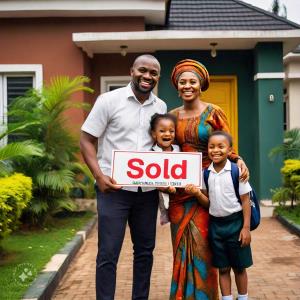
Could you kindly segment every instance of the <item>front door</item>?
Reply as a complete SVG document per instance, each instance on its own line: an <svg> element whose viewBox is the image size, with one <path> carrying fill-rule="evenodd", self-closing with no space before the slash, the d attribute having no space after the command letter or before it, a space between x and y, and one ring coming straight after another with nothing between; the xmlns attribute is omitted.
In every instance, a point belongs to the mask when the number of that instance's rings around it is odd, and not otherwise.
<svg viewBox="0 0 300 300"><path fill-rule="evenodd" d="M238 118L237 95L237 80L235 76L211 76L211 79L209 88L207 91L203 92L202 97L203 101L215 104L222 108L227 116L230 128L231 135L233 136L234 149L237 151L238 149Z"/></svg>

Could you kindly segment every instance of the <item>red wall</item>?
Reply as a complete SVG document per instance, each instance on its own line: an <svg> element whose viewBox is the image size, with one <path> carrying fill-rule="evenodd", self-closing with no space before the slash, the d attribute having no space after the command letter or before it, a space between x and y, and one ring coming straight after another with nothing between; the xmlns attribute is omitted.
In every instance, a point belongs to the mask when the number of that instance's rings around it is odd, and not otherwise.
<svg viewBox="0 0 300 300"><path fill-rule="evenodd" d="M125 31L144 31L144 19L141 17L116 17L114 18L50 18L20 19L0 19L0 64L43 64L43 79L47 83L51 77L59 75L67 75L71 77L79 75L84 75L88 76L93 80L92 87L94 86L94 69L99 70L95 63L101 63L101 60L88 58L85 53L74 44L72 40L72 33L79 32L102 32ZM72 110L68 114L74 126L79 128L83 121L84 115L82 111L77 110ZM75 101L85 101L92 102L99 90L92 96L81 93L77 93ZM124 68L126 68L128 75L128 65L126 62ZM106 60L105 67L110 66ZM113 69L118 66L112 63ZM121 58L126 61L129 57ZM105 71L109 72L109 68Z"/></svg>

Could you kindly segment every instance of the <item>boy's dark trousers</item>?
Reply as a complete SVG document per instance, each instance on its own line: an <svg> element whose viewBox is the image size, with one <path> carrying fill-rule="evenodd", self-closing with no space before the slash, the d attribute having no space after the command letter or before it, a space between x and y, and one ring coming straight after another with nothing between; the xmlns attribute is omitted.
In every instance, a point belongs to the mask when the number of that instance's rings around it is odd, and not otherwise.
<svg viewBox="0 0 300 300"><path fill-rule="evenodd" d="M153 261L153 252L155 245L156 224L158 205L158 190L143 192L140 187L137 192L121 190L109 193L102 193L96 187L97 195L98 223L98 251L96 263L96 292L97 300L114 300L116 281L116 268L124 237L127 221L129 225L133 244L133 276L132 299L137 300L144 300L148 299L150 284L150 279Z"/></svg>

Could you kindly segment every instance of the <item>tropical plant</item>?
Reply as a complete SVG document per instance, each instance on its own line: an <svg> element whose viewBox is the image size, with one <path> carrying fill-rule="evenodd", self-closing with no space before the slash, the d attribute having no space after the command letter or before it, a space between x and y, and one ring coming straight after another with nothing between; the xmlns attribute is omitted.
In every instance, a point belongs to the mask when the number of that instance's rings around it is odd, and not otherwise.
<svg viewBox="0 0 300 300"><path fill-rule="evenodd" d="M71 130L68 126L70 123L67 118L66 111L71 108L84 108L87 106L70 100L77 91L92 92L85 84L89 82L89 78L80 76L73 79L63 76L54 78L50 81L50 85L43 87L41 91L34 89L29 91L23 96L16 99L9 108L9 117L14 121L9 126L8 132L12 136L16 135L18 139L26 139L33 140L42 145L43 153L41 157L32 157L27 159L25 163L16 163L15 167L33 179L33 199L25 210L24 219L33 223L43 223L47 217L63 209L73 210L74 205L69 196L70 191L75 185L76 174L81 171L80 164L77 163L78 143Z"/></svg>
<svg viewBox="0 0 300 300"><path fill-rule="evenodd" d="M6 175L7 175L13 171L13 165L12 167L13 161L14 161L21 158L27 158L30 156L41 156L42 154L42 150L40 146L38 144L33 141L28 140L28 141L10 143L2 147L0 147L0 177Z"/></svg>
<svg viewBox="0 0 300 300"><path fill-rule="evenodd" d="M281 205L285 205L287 201L291 201L291 208L294 208L295 205L300 198L300 160L294 160L290 159L284 161L284 167L280 170L283 176L284 182L283 187L280 187L272 191L273 195L272 198L274 202L278 202Z"/></svg>
<svg viewBox="0 0 300 300"><path fill-rule="evenodd" d="M284 160L291 159L300 159L300 128L295 128L284 132L284 139L282 144L272 149L269 155L272 158L277 156L282 155Z"/></svg>

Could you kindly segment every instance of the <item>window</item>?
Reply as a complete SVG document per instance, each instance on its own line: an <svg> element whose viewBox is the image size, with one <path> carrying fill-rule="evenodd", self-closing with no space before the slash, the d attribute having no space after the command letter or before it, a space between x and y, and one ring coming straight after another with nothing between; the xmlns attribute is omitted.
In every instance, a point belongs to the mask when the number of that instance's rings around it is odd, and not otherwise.
<svg viewBox="0 0 300 300"><path fill-rule="evenodd" d="M102 76L100 81L101 87L100 85L101 94L105 92L111 91L118 88L126 86L130 82L131 78L130 76Z"/></svg>
<svg viewBox="0 0 300 300"><path fill-rule="evenodd" d="M100 80L100 88L101 94L121 87L127 86L128 84L131 80L131 76L102 76ZM156 96L158 92L157 85L156 85L153 91Z"/></svg>
<svg viewBox="0 0 300 300"><path fill-rule="evenodd" d="M284 89L283 106L283 111L284 115L283 116L283 127L284 131L289 130L289 103L288 99L289 99L287 91L287 89Z"/></svg>
<svg viewBox="0 0 300 300"><path fill-rule="evenodd" d="M24 95L27 90L31 88L40 88L42 85L42 65L0 65L0 132L2 132L6 129L6 125L9 121L7 117L7 110L9 105L16 97ZM2 139L0 142L0 146L6 143L7 141Z"/></svg>

